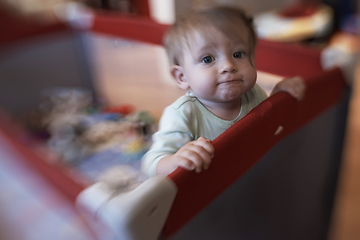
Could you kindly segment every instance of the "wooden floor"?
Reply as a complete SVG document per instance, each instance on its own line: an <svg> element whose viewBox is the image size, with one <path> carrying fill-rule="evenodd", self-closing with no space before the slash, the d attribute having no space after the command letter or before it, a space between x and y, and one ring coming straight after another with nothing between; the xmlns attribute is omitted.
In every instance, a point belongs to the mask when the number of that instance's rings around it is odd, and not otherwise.
<svg viewBox="0 0 360 240"><path fill-rule="evenodd" d="M360 65L356 72L348 119L345 146L343 158L343 162L336 199L329 240L356 240L360 239Z"/></svg>
<svg viewBox="0 0 360 240"><path fill-rule="evenodd" d="M99 79L97 88L100 95L107 97L104 100L110 105L128 104L131 103L139 110L147 110L158 119L161 115L164 108L184 93L175 87L168 72L167 59L163 49L155 46L132 43L103 36L94 36L92 43L95 77ZM356 240L360 239L360 66L355 78L347 127L345 149L343 157L343 163L340 175L339 184L329 236L329 240ZM267 88L271 88L279 78L275 76L270 76L271 81L261 82ZM260 81L262 81L263 75L259 75ZM269 75L265 78L269 79Z"/></svg>

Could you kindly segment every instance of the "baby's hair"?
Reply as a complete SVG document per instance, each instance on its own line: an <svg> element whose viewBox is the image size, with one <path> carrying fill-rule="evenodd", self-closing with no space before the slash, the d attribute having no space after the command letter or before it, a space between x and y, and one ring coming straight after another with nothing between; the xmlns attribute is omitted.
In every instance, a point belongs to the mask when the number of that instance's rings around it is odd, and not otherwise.
<svg viewBox="0 0 360 240"><path fill-rule="evenodd" d="M190 41L192 36L193 38L194 31L206 31L210 26L222 32L227 36L231 38L238 37L239 31L236 30L240 24L244 24L248 32L249 36L250 50L253 56L257 38L253 24L253 19L246 14L242 9L226 7L223 7L207 8L198 10L194 10L185 15L174 23L170 29L169 29L164 38L164 43L169 59L171 65L180 65L183 49L185 47L190 47Z"/></svg>

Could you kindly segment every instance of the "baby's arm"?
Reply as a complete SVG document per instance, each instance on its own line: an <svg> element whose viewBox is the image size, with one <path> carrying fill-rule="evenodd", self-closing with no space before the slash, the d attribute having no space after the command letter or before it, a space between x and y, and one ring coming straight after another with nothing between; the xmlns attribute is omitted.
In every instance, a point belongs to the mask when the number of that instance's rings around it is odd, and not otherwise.
<svg viewBox="0 0 360 240"><path fill-rule="evenodd" d="M285 79L276 84L270 95L270 96L278 92L283 91L287 92L294 97L300 101L304 97L306 86L304 80L300 77L296 76L296 77L285 78Z"/></svg>
<svg viewBox="0 0 360 240"><path fill-rule="evenodd" d="M191 171L195 170L198 173L204 169L206 170L209 166L211 162L211 158L213 157L214 153L214 149L212 145L211 140L201 137L195 141L190 142L186 144L182 147L174 154L167 156L163 158L158 162L156 170L158 175L166 175L170 173L176 169L176 168L181 167L187 170Z"/></svg>

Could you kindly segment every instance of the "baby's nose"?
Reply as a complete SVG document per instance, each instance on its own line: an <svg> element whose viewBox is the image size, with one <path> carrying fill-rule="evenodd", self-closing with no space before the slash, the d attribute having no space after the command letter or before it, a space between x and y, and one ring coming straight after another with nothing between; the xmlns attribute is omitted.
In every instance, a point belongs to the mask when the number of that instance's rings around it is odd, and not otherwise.
<svg viewBox="0 0 360 240"><path fill-rule="evenodd" d="M222 64L220 69L220 73L234 73L238 71L237 67L231 59L224 59L223 63Z"/></svg>

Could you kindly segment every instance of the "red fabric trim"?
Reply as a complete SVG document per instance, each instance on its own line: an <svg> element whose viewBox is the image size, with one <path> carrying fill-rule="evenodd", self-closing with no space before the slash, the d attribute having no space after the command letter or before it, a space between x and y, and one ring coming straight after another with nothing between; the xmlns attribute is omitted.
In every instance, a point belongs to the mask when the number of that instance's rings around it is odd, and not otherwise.
<svg viewBox="0 0 360 240"><path fill-rule="evenodd" d="M146 17L150 17L150 11L149 7L148 0L133 0L134 3L136 7L138 12L137 13L138 15Z"/></svg>
<svg viewBox="0 0 360 240"><path fill-rule="evenodd" d="M146 18L140 17L134 17L107 13L109 14L98 13L95 18L93 28L92 26L92 31L131 39L155 44L162 44L162 37L169 26L167 25L157 23Z"/></svg>
<svg viewBox="0 0 360 240"><path fill-rule="evenodd" d="M321 50L298 45L281 43L267 41L263 40L259 40L256 50L255 57L255 63L258 70L275 74L282 76L293 76L298 75L306 78L313 76L322 72L322 69L320 60Z"/></svg>
<svg viewBox="0 0 360 240"><path fill-rule="evenodd" d="M314 15L318 10L320 6L320 4L319 6L320 1L313 1L315 0L308 1L304 0L306 1L296 3L292 5L286 6L284 9L280 10L278 14L283 17L290 18L297 18L308 17Z"/></svg>
<svg viewBox="0 0 360 240"><path fill-rule="evenodd" d="M13 44L14 42L21 41L25 40L25 39L40 35L45 35L50 33L68 30L70 29L67 26L61 23L58 23L46 25L35 23L32 19L16 16L4 10L0 9L0 49L5 47L9 44Z"/></svg>
<svg viewBox="0 0 360 240"><path fill-rule="evenodd" d="M212 142L216 152L209 169L199 174L192 172L186 171L180 168L168 176L177 186L178 191L163 231L164 236L168 237L173 234L198 213L235 181L239 178L265 154L269 150L278 142L293 131L299 128L328 108L336 103L342 95L345 84L340 69L335 69L316 76L305 79L307 86L307 90L305 98L300 103L287 93L283 92L276 94L263 102L237 123ZM280 125L285 129L278 135L273 135Z"/></svg>

